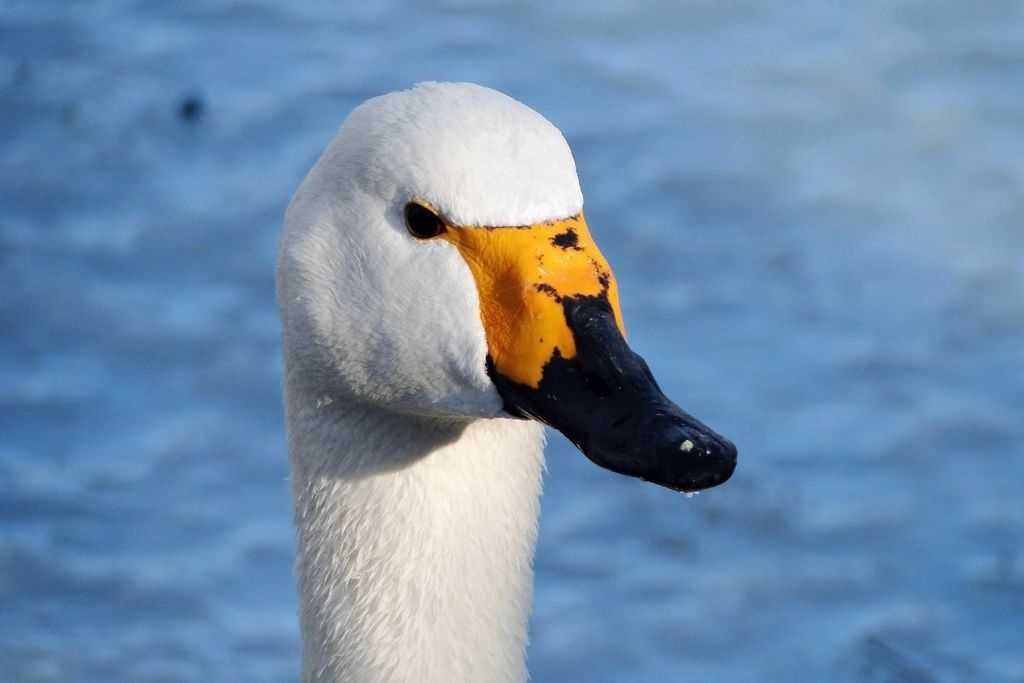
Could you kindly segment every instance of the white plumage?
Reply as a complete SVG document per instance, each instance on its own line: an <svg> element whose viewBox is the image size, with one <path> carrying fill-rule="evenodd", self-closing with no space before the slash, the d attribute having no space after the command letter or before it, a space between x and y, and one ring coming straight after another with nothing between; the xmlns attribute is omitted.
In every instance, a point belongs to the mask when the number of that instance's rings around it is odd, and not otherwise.
<svg viewBox="0 0 1024 683"><path fill-rule="evenodd" d="M487 347L476 286L469 269L452 244L413 240L403 226L402 209L410 199L424 199L457 224L516 226L572 216L581 210L582 200L572 156L561 134L539 114L495 91L475 85L429 83L371 100L355 110L302 184L288 209L277 270L286 369L285 393L299 549L298 568L306 681L520 682L526 678L524 659L542 467L542 427L537 423L503 417L502 402L485 370Z"/></svg>

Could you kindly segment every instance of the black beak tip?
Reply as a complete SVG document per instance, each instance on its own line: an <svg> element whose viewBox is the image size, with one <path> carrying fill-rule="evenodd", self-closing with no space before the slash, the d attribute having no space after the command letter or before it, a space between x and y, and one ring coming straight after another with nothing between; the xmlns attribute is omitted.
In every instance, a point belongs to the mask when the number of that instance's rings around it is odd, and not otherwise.
<svg viewBox="0 0 1024 683"><path fill-rule="evenodd" d="M737 449L733 443L710 431L707 433L680 440L674 439L660 448L656 461L662 470L654 481L677 491L694 492L720 485L728 480L735 471L737 463Z"/></svg>
<svg viewBox="0 0 1024 683"><path fill-rule="evenodd" d="M692 424L676 425L669 427L653 427L639 431L646 436L629 442L615 438L591 439L586 443L578 445L591 460L605 468L680 492L696 492L722 484L732 476L737 466L737 450L734 444L702 425L696 428Z"/></svg>
<svg viewBox="0 0 1024 683"><path fill-rule="evenodd" d="M544 365L541 381L535 388L510 380L491 364L488 369L511 414L534 417L562 432L594 463L609 470L683 492L695 492L727 482L736 468L737 450L733 444L679 408L662 393L645 362L626 345L607 297L578 296L562 298L566 321L576 340L576 357L563 357L557 353Z"/></svg>

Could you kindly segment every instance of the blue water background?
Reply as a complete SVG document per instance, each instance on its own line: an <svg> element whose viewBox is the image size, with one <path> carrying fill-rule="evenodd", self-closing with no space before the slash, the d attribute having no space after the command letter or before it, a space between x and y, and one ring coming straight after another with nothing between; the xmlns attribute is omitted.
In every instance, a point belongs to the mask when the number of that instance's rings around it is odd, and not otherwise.
<svg viewBox="0 0 1024 683"><path fill-rule="evenodd" d="M555 434L550 439L529 655L534 681L1024 681L1024 3L1001 1L756 2L752 0L375 3L106 0L88 3L11 0L0 5L0 681L295 681L300 668L273 268L280 219L290 195L349 110L365 98L427 79L471 80L499 88L540 111L563 130L576 154L591 227L618 275L631 343L647 358L668 394L739 444L742 462L729 484L691 499L598 469Z"/></svg>

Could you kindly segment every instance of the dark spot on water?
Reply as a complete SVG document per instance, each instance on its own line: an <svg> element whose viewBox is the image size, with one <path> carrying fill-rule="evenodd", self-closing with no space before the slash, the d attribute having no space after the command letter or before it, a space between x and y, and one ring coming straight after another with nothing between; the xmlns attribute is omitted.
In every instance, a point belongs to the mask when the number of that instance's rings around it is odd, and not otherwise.
<svg viewBox="0 0 1024 683"><path fill-rule="evenodd" d="M570 249L578 251L582 251L582 248L578 246L578 236L574 229L570 227L565 232L557 234L551 239L551 243L556 246L563 249Z"/></svg>
<svg viewBox="0 0 1024 683"><path fill-rule="evenodd" d="M202 97L197 94L191 94L182 98L178 108L178 115L181 120L192 123L197 121L203 116L205 108L205 103Z"/></svg>

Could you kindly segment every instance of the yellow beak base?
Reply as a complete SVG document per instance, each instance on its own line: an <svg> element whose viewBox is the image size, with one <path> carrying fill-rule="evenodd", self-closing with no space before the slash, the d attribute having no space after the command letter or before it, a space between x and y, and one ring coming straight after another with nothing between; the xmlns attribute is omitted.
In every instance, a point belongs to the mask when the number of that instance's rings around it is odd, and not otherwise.
<svg viewBox="0 0 1024 683"><path fill-rule="evenodd" d="M617 288L611 269L592 238L582 214L563 220L527 226L497 228L451 227L440 237L454 243L472 270L478 288L482 318L492 363L497 371L512 381L535 388L539 386L545 365L555 356L571 360L577 352L574 336L566 322L562 304L566 297L606 297L614 313L619 330L624 333Z"/></svg>

